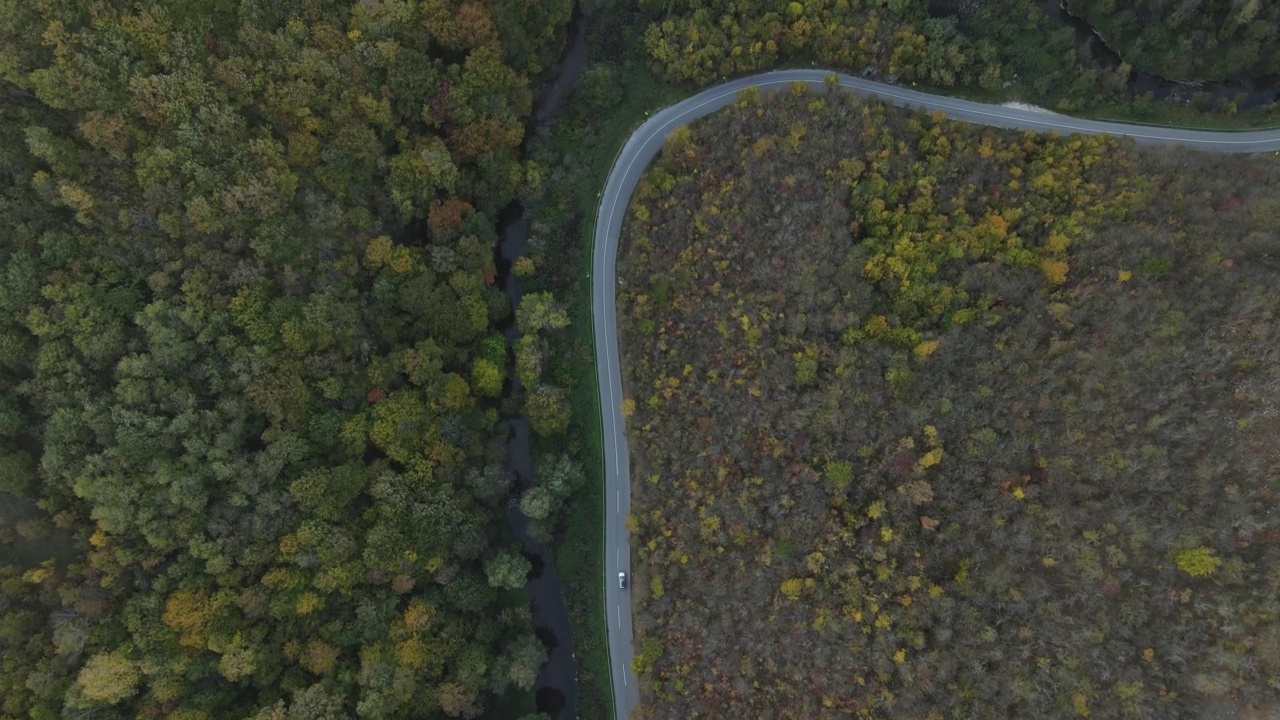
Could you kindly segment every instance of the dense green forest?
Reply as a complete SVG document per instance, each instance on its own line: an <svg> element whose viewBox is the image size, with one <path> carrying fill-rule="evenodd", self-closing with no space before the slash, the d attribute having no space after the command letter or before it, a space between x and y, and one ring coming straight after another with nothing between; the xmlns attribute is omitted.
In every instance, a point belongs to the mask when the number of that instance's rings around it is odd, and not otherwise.
<svg viewBox="0 0 1280 720"><path fill-rule="evenodd" d="M940 86L979 85L989 90L1000 88L1001 74L996 46L989 42L973 42L958 32L954 20L930 19L924 0L884 3L877 0L812 0L808 3L738 2L731 0L707 0L684 4L678 9L663 0L635 0L652 20L644 34L645 44L653 59L674 79L704 82L724 76L771 68L781 59L811 58L826 65L860 70L869 66L907 81L930 81Z"/></svg>
<svg viewBox="0 0 1280 720"><path fill-rule="evenodd" d="M519 154L534 83L557 59L572 4L569 0L181 1L9 0L0 3L0 268L0 718L363 718L514 717L532 706L531 687L545 652L533 633L523 587L529 566L505 525L510 490L499 415L509 351L497 328L512 312L494 281L494 228L500 209L540 182L541 169ZM541 293L523 302L515 321L527 336L518 370L530 392L506 402L548 437L565 432L568 401L544 368L542 337L567 322L554 297ZM567 458L549 458L545 473L571 482L582 474ZM546 520L565 498L543 494L523 500Z"/></svg>
<svg viewBox="0 0 1280 720"><path fill-rule="evenodd" d="M637 189L623 234L618 305L632 454L637 669L649 717L908 718L1142 718L1271 717L1280 707L1280 519L1276 516L1280 318L1277 313L1280 163L1274 158L1214 157L1179 151L1141 151L1127 141L992 131L837 94L819 97L799 86L776 97L746 93L735 106L675 132Z"/></svg>
<svg viewBox="0 0 1280 720"><path fill-rule="evenodd" d="M1121 56L1133 66L1168 78L1212 80L1278 74L1280 67L1280 5L1262 0L1145 0L1117 3L1113 0L1070 0L1068 8L1091 23Z"/></svg>
<svg viewBox="0 0 1280 720"><path fill-rule="evenodd" d="M1015 97L1066 112L1107 110L1145 118L1170 111L1145 94L1132 94L1128 84L1134 68L1181 77L1165 54L1170 54L1213 77L1280 71L1274 28L1266 18L1279 11L1258 12L1259 2L1233 4L1229 13L1236 25L1223 26L1222 34L1239 27L1238 37L1223 35L1215 46L1181 26L1213 21L1187 12L1194 4L1183 3L1154 23L1137 5L1118 8L1109 0L1092 3L1088 18L1104 29L1114 28L1127 63L1113 68L1096 61L1068 28L1052 17L1052 0L892 0L812 0L782 3L739 0L701 0L675 4L664 0L635 0L634 24L647 26L642 39L651 63L665 79L705 84L722 77L768 69L780 63L817 64L910 84L995 97ZM1236 113L1239 98L1198 96L1188 88L1167 105L1210 117ZM1160 34L1160 44L1140 42L1138 33ZM1157 58L1130 51L1134 43L1161 55ZM1148 0L1147 7L1173 5L1163 0ZM1238 22L1245 17L1257 18L1241 27Z"/></svg>

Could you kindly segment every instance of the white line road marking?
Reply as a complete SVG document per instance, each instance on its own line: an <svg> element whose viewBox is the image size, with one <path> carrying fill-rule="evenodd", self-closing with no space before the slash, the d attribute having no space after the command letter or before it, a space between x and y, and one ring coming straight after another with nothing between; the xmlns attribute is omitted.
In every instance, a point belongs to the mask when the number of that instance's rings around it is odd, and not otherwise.
<svg viewBox="0 0 1280 720"><path fill-rule="evenodd" d="M620 548L615 548L615 558L616 564L621 570L620 557Z"/></svg>
<svg viewBox="0 0 1280 720"><path fill-rule="evenodd" d="M620 491L616 491L615 495L616 497L616 512L620 514Z"/></svg>
<svg viewBox="0 0 1280 720"><path fill-rule="evenodd" d="M627 675L625 669L624 670L622 674L624 686L625 688L627 685Z"/></svg>
<svg viewBox="0 0 1280 720"><path fill-rule="evenodd" d="M621 625L621 608L619 604L616 609L617 609L617 625L620 629Z"/></svg>

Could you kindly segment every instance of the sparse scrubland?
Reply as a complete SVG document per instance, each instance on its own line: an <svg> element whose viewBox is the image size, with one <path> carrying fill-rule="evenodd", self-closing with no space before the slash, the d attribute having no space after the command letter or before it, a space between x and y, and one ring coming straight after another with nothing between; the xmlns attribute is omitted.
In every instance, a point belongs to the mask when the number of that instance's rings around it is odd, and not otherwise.
<svg viewBox="0 0 1280 720"><path fill-rule="evenodd" d="M1272 158L1211 157L1182 151L1147 151L1113 139L1042 136L984 129L840 95L817 96L798 89L774 97L753 97L673 135L635 193L620 252L619 318L632 454L638 671L647 715L654 718L1195 718L1275 712L1280 682L1280 521L1274 513L1277 484L1277 304L1280 165Z"/></svg>

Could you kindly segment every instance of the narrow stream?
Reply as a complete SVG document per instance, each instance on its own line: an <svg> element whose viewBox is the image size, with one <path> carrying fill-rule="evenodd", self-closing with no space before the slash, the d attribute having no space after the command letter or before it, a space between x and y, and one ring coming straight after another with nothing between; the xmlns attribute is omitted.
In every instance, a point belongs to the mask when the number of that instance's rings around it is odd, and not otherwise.
<svg viewBox="0 0 1280 720"><path fill-rule="evenodd" d="M1229 101L1237 100L1237 109L1241 111L1257 108L1280 100L1280 77L1273 76L1225 81L1173 80L1135 69L1129 73L1128 92L1135 96L1151 93L1156 99L1189 102L1196 93L1205 93L1217 100ZM1073 31L1077 45L1087 49L1095 67L1112 71L1124 62L1119 53L1111 47L1100 33L1083 18L1072 14L1063 0L1041 0L1040 7L1060 27L1068 28Z"/></svg>
<svg viewBox="0 0 1280 720"><path fill-rule="evenodd" d="M0 491L0 565L14 563L31 569L49 558L56 558L63 564L70 562L77 556L75 543L67 532L55 526L48 514L31 499L6 492Z"/></svg>
<svg viewBox="0 0 1280 720"><path fill-rule="evenodd" d="M1126 91L1132 97L1138 97L1149 93L1153 98L1186 104L1192 102L1196 95L1203 93L1216 102L1234 101L1238 111L1255 109L1280 100L1280 75L1224 81L1207 81L1164 78L1148 72L1131 69L1126 80ZM1122 65L1123 59L1098 31L1083 18L1072 14L1064 0L1038 0L1039 9L1057 26L1072 31L1076 46L1085 49L1092 67L1099 70L1114 71ZM961 3L956 0L928 0L928 12L933 17L951 17L963 22Z"/></svg>
<svg viewBox="0 0 1280 720"><path fill-rule="evenodd" d="M563 107L568 95L583 73L587 64L587 45L586 38L587 22L579 4L575 4L569 25L568 40L560 61L555 79L539 90L533 113L533 127L541 127L554 117Z"/></svg>
<svg viewBox="0 0 1280 720"><path fill-rule="evenodd" d="M561 581L551 560L550 550L544 542L529 533L528 520L516 501L522 493L536 483L531 447L530 428L526 418L512 412L504 412L502 419L509 429L507 448L508 467L515 478L515 490L506 509L510 526L532 568L525 587L535 632L549 655L535 680L537 710L556 720L577 720L577 674L572 633ZM570 91L586 67L586 21L579 6L575 5L567 41L554 79L538 91L534 112L526 130L526 136L549 121L562 109ZM514 201L502 214L497 225L499 240L495 253L498 285L505 291L513 311L512 317L500 326L510 349L521 336L513 319L522 297L520 285L512 270L512 264L526 253L528 238L523 206ZM514 372L514 356L511 352L508 363L509 380L504 388L504 399L522 396L522 387Z"/></svg>
<svg viewBox="0 0 1280 720"><path fill-rule="evenodd" d="M530 427L526 419L520 415L506 414L502 417L509 429L507 463L515 478L515 490L506 510L510 526L532 568L525 588L536 633L548 653L548 659L541 669L536 682L537 708L557 720L576 720L576 664L570 623L561 583L545 543L529 533L529 521L515 500L536 482L531 449ZM527 244L527 232L523 207L513 202L504 212L499 225L501 235L497 257L497 283L504 289L513 309L517 307L522 296L519 282L511 270L512 263L524 254ZM522 392L519 378L514 374L514 358L509 361L509 380L504 393L507 397L520 396ZM521 335L513 319L508 319L501 328L511 348Z"/></svg>

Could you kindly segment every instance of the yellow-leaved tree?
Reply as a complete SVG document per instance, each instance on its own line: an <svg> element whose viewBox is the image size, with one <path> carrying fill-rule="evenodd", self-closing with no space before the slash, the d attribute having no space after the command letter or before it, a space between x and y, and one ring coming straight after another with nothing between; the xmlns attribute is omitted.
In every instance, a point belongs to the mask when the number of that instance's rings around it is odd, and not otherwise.
<svg viewBox="0 0 1280 720"><path fill-rule="evenodd" d="M81 670L77 679L77 686L81 693L84 707L100 704L114 704L131 696L138 690L139 674L133 662L119 652L95 654L85 664Z"/></svg>

